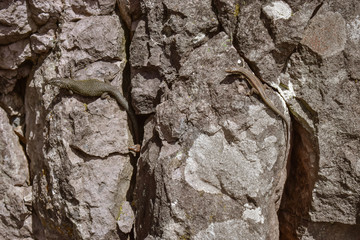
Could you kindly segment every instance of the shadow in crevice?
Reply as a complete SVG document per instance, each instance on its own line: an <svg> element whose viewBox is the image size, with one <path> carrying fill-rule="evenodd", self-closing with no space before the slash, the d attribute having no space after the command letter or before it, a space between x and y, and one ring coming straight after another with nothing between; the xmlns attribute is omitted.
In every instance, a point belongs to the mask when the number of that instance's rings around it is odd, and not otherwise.
<svg viewBox="0 0 360 240"><path fill-rule="evenodd" d="M280 206L278 213L280 234L280 239L298 239L297 232L300 227L306 227L309 221L309 214L312 198L312 193L317 177L319 166L319 162L318 143L311 133L310 133L296 121L293 121L293 146L290 161L288 164L288 177L286 181L284 190Z"/></svg>

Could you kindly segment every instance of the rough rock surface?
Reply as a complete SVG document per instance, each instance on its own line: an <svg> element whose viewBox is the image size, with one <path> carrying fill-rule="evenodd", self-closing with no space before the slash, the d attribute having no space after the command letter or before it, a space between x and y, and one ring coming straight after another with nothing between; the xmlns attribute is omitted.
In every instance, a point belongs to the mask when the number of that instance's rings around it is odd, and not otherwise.
<svg viewBox="0 0 360 240"><path fill-rule="evenodd" d="M121 204L125 201L133 169L131 165L128 147L131 142L126 114L113 99L97 99L74 95L70 95L65 91L44 84L44 80L57 76L64 77L72 76L76 79L96 78L101 79L116 75L112 83L121 89L122 79L121 74L125 67L124 36L118 17L113 16L103 16L99 17L88 17L76 22L64 23L63 28L67 30L59 36L58 51L50 54L35 72L26 89L26 114L27 136L29 140L27 144L27 152L32 161L31 169L33 178L34 208L37 214L35 219L41 223L41 228L37 229L39 238L54 239L62 238L67 239L115 239L118 235L116 221L120 211ZM111 58L113 62L101 61ZM110 30L109 23L114 29ZM103 37L95 38L99 34ZM74 64L78 67L70 67Z"/></svg>
<svg viewBox="0 0 360 240"><path fill-rule="evenodd" d="M6 112L0 107L0 165L1 169L0 174L1 183L0 194L0 239L31 239L32 228L31 205L31 188L29 185L29 180L28 163L22 147L9 122Z"/></svg>
<svg viewBox="0 0 360 240"><path fill-rule="evenodd" d="M233 77L227 77L224 70L228 68L235 68L240 59L227 34L218 30L219 24L209 1L199 1L186 7L180 7L172 1L164 1L150 8L150 1L145 1L148 12L148 21L157 28L145 29L139 26L135 32L131 48L136 51L131 63L136 72L149 68L156 72L149 77L152 82L155 75L163 82L161 86L163 94L155 110L153 122L144 128L150 136L145 135L144 145L149 146L144 151L138 162L137 189L137 215L136 232L139 239L154 237L163 239L186 238L201 239L212 234L215 238L232 235L233 239L249 238L258 240L263 237L278 238L278 225L276 213L281 195L286 173L286 165L284 161L286 144L286 132L281 121L257 97L248 98L245 93L247 86ZM136 55L145 43L136 39L142 40L147 33L147 39L156 39L161 42L150 49L151 55ZM151 16L158 15L165 10L167 20L164 25ZM281 110L284 106L279 97L269 91L269 95ZM158 38L165 29L170 33L164 40ZM144 112L153 111L150 104ZM257 228L256 232L250 233L249 228ZM136 85L138 77L139 72L133 79ZM164 52L158 47L165 44ZM151 128L155 129L157 134L153 135ZM234 231L233 224L239 226ZM182 10L182 14L174 14ZM135 102L138 95L134 94ZM152 68L156 63L158 68ZM166 71L171 71L163 77ZM185 43L179 40L184 39Z"/></svg>
<svg viewBox="0 0 360 240"><path fill-rule="evenodd" d="M24 0L19 0L17 1L1 1L0 4L0 44L7 44L24 38L29 36L32 32L36 31L37 27L33 22L31 18L28 13L27 2Z"/></svg>
<svg viewBox="0 0 360 240"><path fill-rule="evenodd" d="M358 122L360 118L360 4L357 0L269 1L205 0L182 1L178 0L134 0L62 1L21 0L0 2L0 158L1 165L0 214L0 239L272 239L358 239L360 234L360 128ZM127 114L113 99L84 97L44 83L53 77L110 79L112 84L121 90L137 114L143 138L141 153L135 156L128 148L133 142ZM226 74L225 70L244 65L270 86L264 90L273 103L291 122L291 155L286 157L287 136L285 123L256 95L249 96L250 85L242 77Z"/></svg>
<svg viewBox="0 0 360 240"><path fill-rule="evenodd" d="M218 0L211 4L205 1L184 7L175 1L143 1L144 23L140 22L132 40L130 56L133 69L133 97L139 112L144 113L156 112L153 118L145 127L144 143L147 147L139 159L137 179L137 217L136 232L139 238L164 239L186 238L199 239L279 239L338 239L357 239L359 232L359 174L358 170L359 128L356 122L359 117L359 71L356 67L359 59L359 4L355 1L344 3L340 1L325 2L315 1L305 2L275 1L264 3L257 1L245 2ZM286 173L283 168L284 138L281 122L258 98L245 97L247 85L235 82L223 74L224 69L236 67L240 60L246 62L256 75L262 78L285 98L292 116L293 128L292 154L288 163L289 171L285 192L282 196L282 186ZM269 96L280 110L285 105L268 89ZM276 214L281 200L280 223ZM222 35L224 29L228 37ZM146 86L142 92L141 86Z"/></svg>
<svg viewBox="0 0 360 240"><path fill-rule="evenodd" d="M280 77L291 81L294 97L289 102L298 122L297 126L298 138L294 139L294 153L289 174L294 177L288 179L280 216L283 220L282 231L288 238L297 236L303 239L357 239L360 233L359 222L359 204L360 186L359 155L360 143L359 138L360 128L357 123L360 116L360 100L358 79L351 77L358 75L359 69L354 72L354 57L347 57L348 53L359 52L359 38L360 28L353 28L354 24L359 23L359 18L354 17L356 11L351 6L339 1L336 5L326 4L322 5L305 30L299 49L289 59L287 72Z"/></svg>

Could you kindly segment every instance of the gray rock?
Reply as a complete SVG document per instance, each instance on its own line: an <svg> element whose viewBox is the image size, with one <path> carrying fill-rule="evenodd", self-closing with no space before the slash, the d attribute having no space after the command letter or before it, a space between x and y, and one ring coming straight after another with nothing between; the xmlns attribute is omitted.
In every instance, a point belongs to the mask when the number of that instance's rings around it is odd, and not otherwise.
<svg viewBox="0 0 360 240"><path fill-rule="evenodd" d="M7 113L10 117L18 117L24 114L23 104L24 106L23 100L21 95L14 92L12 92L8 94L1 94L0 97L0 105ZM20 123L17 126L16 124L17 127Z"/></svg>
<svg viewBox="0 0 360 240"><path fill-rule="evenodd" d="M237 3L214 0L218 20L231 39L215 34L209 40L209 29L203 31L205 37L195 37L191 43L186 40L193 34L186 25L181 25L181 17L189 21L189 16L180 3L175 9L168 6L166 0L163 5L148 1L143 2L145 17L139 23L130 48L133 70L133 95L141 113L155 112L154 116L145 126L144 142L146 146L139 160L137 180L137 210L136 233L139 238L156 239L194 238L203 239L278 239L280 229L283 237L300 239L356 239L359 233L358 220L359 175L356 157L359 147L358 110L358 58L358 9L353 2L322 3L315 1L305 3L298 1L286 1ZM234 82L223 74L224 68L233 68L244 60L253 71L282 95L293 117L294 130L292 155L289 163L283 162L285 137L281 123L258 98L246 97L247 85L239 81ZM271 91L266 91L279 110L285 108L284 101ZM225 50L224 57L220 49L232 43L239 52L239 58L233 49ZM282 192L287 174L285 169L286 163L291 168L283 196ZM219 205L230 207L221 212L217 212ZM238 233L226 225L240 226ZM276 213L281 202L279 221ZM246 232L252 228L256 229L256 234ZM195 22L194 29L203 24ZM200 19L203 12L197 12ZM146 81L155 82L147 85Z"/></svg>
<svg viewBox="0 0 360 240"><path fill-rule="evenodd" d="M109 15L113 13L116 2L116 0L99 0L95 2L87 1L77 1L71 0L65 2L63 7L64 9L63 18L64 16L67 21L72 21L72 20L92 16Z"/></svg>
<svg viewBox="0 0 360 240"><path fill-rule="evenodd" d="M290 174L284 196L280 213L280 220L283 224L281 230L284 236L305 239L357 239L359 234L358 218L359 206L356 199L360 196L358 163L356 159L360 148L359 136L360 130L357 121L360 109L356 103L360 102L358 85L349 77L348 70L353 67L347 64L343 54L354 48L352 44L346 44L347 28L353 23L346 21L345 15L332 11L329 5L325 4L311 21L304 34L299 51L290 56L287 72L282 77L291 79L293 97L289 102L292 113L298 123L295 128L295 133L298 137L294 143L293 159ZM354 38L350 33L348 39Z"/></svg>
<svg viewBox="0 0 360 240"><path fill-rule="evenodd" d="M28 60L32 60L33 57L30 46L30 43L28 39L24 39L7 45L0 46L0 87L1 85L0 93L7 94L11 92L14 88L17 82L17 80L22 78L27 77L30 71L30 65L24 63Z"/></svg>
<svg viewBox="0 0 360 240"><path fill-rule="evenodd" d="M76 22L65 22L63 25L63 30L59 37L61 52L61 58L67 61L72 62L77 65L84 65L108 58L108 59L125 60L125 44L123 38L124 34L118 17L114 15L110 16L96 16L85 18ZM115 32L114 29L118 29Z"/></svg>
<svg viewBox="0 0 360 240"><path fill-rule="evenodd" d="M216 0L215 2L219 13L218 17L221 24L234 43L238 48L239 53L243 58L247 59L247 63L251 65L253 70L257 71L258 75L269 83L278 81L277 77L281 72L290 54L294 51L302 37L304 30L318 3L317 1L312 1L301 4L286 1L273 1L262 5L255 1L248 4L236 3L235 4L231 1L224 0Z"/></svg>
<svg viewBox="0 0 360 240"><path fill-rule="evenodd" d="M17 42L8 45L2 46L0 48L0 68L3 69L12 70L17 69L19 65L23 63L26 59L30 59L31 57L31 53L30 44L29 40L25 39L27 40L21 40Z"/></svg>
<svg viewBox="0 0 360 240"><path fill-rule="evenodd" d="M284 155L286 144L284 130L281 119L277 119L260 101L249 101L241 89L238 81L227 82L224 69L235 64L238 59L235 49L229 44L229 38L223 33L219 33L205 44L191 52L179 71L179 81L174 82L171 90L165 91L166 99L156 107L156 114L153 122L145 126L145 145L149 147L144 151L138 163L137 194L137 216L145 216L138 219L136 225L137 236L141 239L150 236L161 239L190 238L203 239L211 229L219 229L212 233L215 238L239 238L250 228L256 227L257 233L249 233L248 239L256 239L260 236L277 239L277 208L276 199L280 199L284 180L280 176L285 173ZM155 128L160 139L147 136L151 128ZM149 222L160 226L153 230ZM235 223L239 228L231 228Z"/></svg>
<svg viewBox="0 0 360 240"><path fill-rule="evenodd" d="M132 97L136 111L141 114L148 114L155 111L155 107L159 102L159 97L160 83L164 78L171 82L176 79L176 72L193 48L199 46L206 41L210 37L206 33L214 34L217 30L217 18L211 7L211 1L202 1L198 0L189 2L186 4L180 4L176 1L169 0L161 2L143 1L142 6L145 20L140 20L138 24L131 43L130 52L130 59L132 70ZM169 14L165 22L158 19L164 12L180 14Z"/></svg>
<svg viewBox="0 0 360 240"><path fill-rule="evenodd" d="M22 0L0 2L0 129L1 188L0 193L0 239L264 239L358 239L359 231L359 143L359 83L360 43L359 4L357 0L309 1L250 1L208 0L204 1L148 0L50 1ZM139 159L131 158L128 147L133 144L126 114L113 99L88 98L51 86L45 86L44 81L55 77L110 79L112 84L122 90L144 122L144 134L142 148ZM283 121L267 107L259 96L248 96L249 84L239 76L228 76L224 69L236 69L238 65L247 67L270 86L265 92L277 108L287 116L291 115L292 129L291 156L286 156L286 129ZM137 160L136 180L130 160ZM18 140L26 145L26 157ZM22 134L24 115L26 134Z"/></svg>
<svg viewBox="0 0 360 240"><path fill-rule="evenodd" d="M44 53L48 52L51 48L53 48L55 44L55 34L54 30L50 29L47 33L43 34L35 34L31 35L30 39L31 41L31 47L34 52L38 54Z"/></svg>
<svg viewBox="0 0 360 240"><path fill-rule="evenodd" d="M29 5L29 9L31 12L31 16L34 21L39 25L43 25L47 23L50 19L52 16L56 16L62 11L63 5L63 1L59 0L52 0L51 2L47 1L35 0L30 0L28 1Z"/></svg>
<svg viewBox="0 0 360 240"><path fill-rule="evenodd" d="M8 119L5 111L0 107L1 125L1 134L2 132L1 141L2 156L1 154L2 163L1 166L3 167L2 172L5 175L2 177L6 176L12 181L14 186L27 186L27 181L29 180L28 165L23 149L20 144L16 136L13 131L12 126L8 123Z"/></svg>
<svg viewBox="0 0 360 240"><path fill-rule="evenodd" d="M0 1L0 23L2 23L0 26L0 44L8 44L19 40L27 37L33 32L37 30L36 26L29 17L27 10L27 4L25 0L20 0L16 1Z"/></svg>
<svg viewBox="0 0 360 240"><path fill-rule="evenodd" d="M46 57L29 82L26 91L26 122L27 152L31 162L31 168L33 179L33 204L36 215L33 216L36 238L41 239L118 239L117 218L120 213L120 206L126 199L128 192L133 169L130 163L130 156L128 148L132 143L126 112L112 99L98 99L74 95L52 86L44 85L44 79L50 79L55 76L66 77L70 75L76 79L96 78L102 80L111 76L117 76L111 83L121 89L123 83L122 74L124 70L126 59L124 37L118 18L113 16L102 16L85 18L75 23L64 23L59 48ZM78 65L78 70L73 68L74 61ZM111 61L96 61L100 59L111 59ZM86 63L86 67L81 67Z"/></svg>
<svg viewBox="0 0 360 240"><path fill-rule="evenodd" d="M121 232L122 231L124 233L130 233L131 229L132 230L135 218L134 212L133 211L129 202L125 201L124 201L120 208L121 209L118 219L117 224Z"/></svg>
<svg viewBox="0 0 360 240"><path fill-rule="evenodd" d="M0 238L8 240L17 239L32 239L32 228L31 205L27 207L24 200L31 192L31 187L28 186L29 182L29 172L28 163L23 149L9 122L6 112L0 107L0 165L1 169L0 174L1 183L0 194L0 215L2 220L0 223Z"/></svg>

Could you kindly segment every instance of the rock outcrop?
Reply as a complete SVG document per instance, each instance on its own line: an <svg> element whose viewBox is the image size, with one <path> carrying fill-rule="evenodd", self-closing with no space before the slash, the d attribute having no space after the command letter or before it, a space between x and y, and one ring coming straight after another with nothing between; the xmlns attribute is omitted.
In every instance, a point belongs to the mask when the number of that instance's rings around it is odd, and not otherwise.
<svg viewBox="0 0 360 240"><path fill-rule="evenodd" d="M0 160L1 164L0 215L0 238L5 239L269 239L358 239L360 232L360 124L360 69L360 4L355 0L312 1L156 0L40 1L36 0L0 2ZM46 81L55 77L108 80L122 92L136 113L142 135L142 149L138 155L128 149L133 143L133 131L126 112L111 98L90 98L48 85ZM291 148L288 156L286 124L257 95L248 95L252 87L241 77L228 75L225 70L245 66L266 83L265 93L273 103L291 122Z"/></svg>

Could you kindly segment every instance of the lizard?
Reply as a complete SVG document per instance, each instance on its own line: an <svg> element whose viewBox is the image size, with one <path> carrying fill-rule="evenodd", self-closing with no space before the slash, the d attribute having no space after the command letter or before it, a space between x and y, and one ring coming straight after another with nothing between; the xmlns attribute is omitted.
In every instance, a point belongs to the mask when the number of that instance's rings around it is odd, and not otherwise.
<svg viewBox="0 0 360 240"><path fill-rule="evenodd" d="M286 146L285 163L288 158L288 156L290 152L290 134L291 129L290 128L291 124L290 122L281 111L277 108L275 106L270 99L266 95L264 86L259 78L249 70L244 67L238 67L238 69L234 70L225 70L225 72L232 74L243 76L252 87L251 92L252 93L253 92L260 96L261 98L268 107L279 116L280 116L285 123L286 126L287 136Z"/></svg>
<svg viewBox="0 0 360 240"><path fill-rule="evenodd" d="M96 79L78 80L74 80L70 78L53 78L45 82L45 83L69 90L71 93L74 92L78 94L83 96L94 97L99 97L104 98L109 95L113 97L121 107L125 109L130 119L132 124L135 137L135 145L128 149L136 152L140 152L140 143L139 128L136 119L135 114L131 108L128 102L116 87L111 85L108 81L104 82Z"/></svg>

